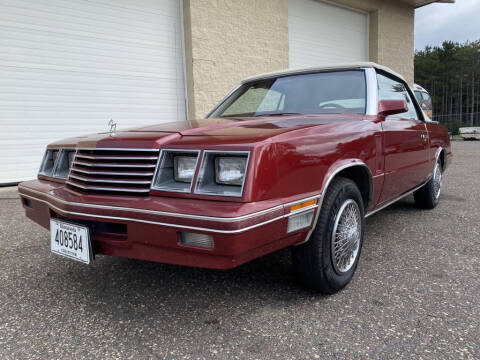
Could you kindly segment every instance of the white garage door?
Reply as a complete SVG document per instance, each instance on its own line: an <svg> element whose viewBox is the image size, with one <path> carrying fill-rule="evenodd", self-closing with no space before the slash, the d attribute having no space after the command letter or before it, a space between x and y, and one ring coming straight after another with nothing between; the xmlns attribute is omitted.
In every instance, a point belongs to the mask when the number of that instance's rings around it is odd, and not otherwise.
<svg viewBox="0 0 480 360"><path fill-rule="evenodd" d="M314 0L289 0L289 26L290 68L317 66L323 64L358 61L368 61L368 14Z"/></svg>
<svg viewBox="0 0 480 360"><path fill-rule="evenodd" d="M55 140L82 134L107 130L107 123L111 118L118 124L117 129L185 119L185 100L183 63L181 0L0 0L0 184L35 178L46 144Z"/></svg>

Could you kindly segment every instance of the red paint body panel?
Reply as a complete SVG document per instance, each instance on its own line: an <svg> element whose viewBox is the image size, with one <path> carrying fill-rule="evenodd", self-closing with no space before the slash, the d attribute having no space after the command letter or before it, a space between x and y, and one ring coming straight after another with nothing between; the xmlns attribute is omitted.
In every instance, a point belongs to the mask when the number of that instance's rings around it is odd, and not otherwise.
<svg viewBox="0 0 480 360"><path fill-rule="evenodd" d="M447 131L438 124L403 119L389 120L381 116L351 115L291 115L239 120L214 119L168 124L117 133L113 136L102 134L70 139L49 145L53 147L65 146L83 148L124 148L222 150L250 150L250 162L242 197L213 196L190 193L173 193L153 191L147 196L127 196L87 193L74 190L63 183L50 181L45 178L21 184L19 189L24 205L28 217L48 229L50 217L79 221L118 223L126 225L126 233L92 233L96 253L192 266L227 269L284 247L304 241L311 227L287 234L289 203L312 197L319 201L328 182L338 169L354 164L367 167L370 177L372 194L368 210L373 210L425 182L431 174L439 151L445 150L445 166L452 156ZM203 249L184 246L179 243L179 231L189 231L210 234L216 243L214 249ZM420 135L428 135L428 139L423 141Z"/></svg>
<svg viewBox="0 0 480 360"><path fill-rule="evenodd" d="M385 145L385 178L384 189L381 196L381 202L386 202L400 195L408 189L413 188L426 181L429 174L433 170L433 165L429 164L428 154L428 139L422 139L422 135L427 135L426 125L423 121L398 118L390 118L382 123Z"/></svg>

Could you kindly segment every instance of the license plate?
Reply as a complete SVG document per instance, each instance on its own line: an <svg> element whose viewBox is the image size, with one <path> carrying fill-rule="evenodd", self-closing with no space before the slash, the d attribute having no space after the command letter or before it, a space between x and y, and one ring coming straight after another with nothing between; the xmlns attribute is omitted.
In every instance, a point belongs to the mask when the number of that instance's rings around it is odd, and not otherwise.
<svg viewBox="0 0 480 360"><path fill-rule="evenodd" d="M90 244L89 231L88 227L76 225L53 219L50 220L51 242L51 251L56 254L60 255L88 264L90 263L90 258L91 248Z"/></svg>

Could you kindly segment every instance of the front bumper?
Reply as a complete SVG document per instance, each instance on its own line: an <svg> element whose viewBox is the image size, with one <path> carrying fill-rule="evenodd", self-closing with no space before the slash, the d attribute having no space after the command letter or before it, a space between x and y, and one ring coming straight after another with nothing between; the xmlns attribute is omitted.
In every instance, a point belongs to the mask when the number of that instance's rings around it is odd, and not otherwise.
<svg viewBox="0 0 480 360"><path fill-rule="evenodd" d="M174 264L210 268L226 269L234 267L273 251L304 241L312 225L288 234L287 229L288 218L292 215L307 211L317 211L319 195L305 194L292 198L270 200L254 203L236 203L232 202L171 198L154 196L142 197L98 195L82 194L67 188L65 185L41 180L35 180L19 184L19 191L27 217L49 230L51 218L89 225L94 253ZM211 249L183 245L179 242L179 234L183 231L212 235L215 246ZM290 213L290 205L314 199L315 204Z"/></svg>

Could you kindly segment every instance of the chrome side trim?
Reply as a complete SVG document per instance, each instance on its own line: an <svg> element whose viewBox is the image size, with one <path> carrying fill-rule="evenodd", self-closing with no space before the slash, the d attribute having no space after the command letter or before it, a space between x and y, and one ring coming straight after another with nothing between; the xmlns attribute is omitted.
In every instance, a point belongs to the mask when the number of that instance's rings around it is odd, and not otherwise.
<svg viewBox="0 0 480 360"><path fill-rule="evenodd" d="M112 220L137 222L162 226L199 231L227 234L234 234L243 232L268 224L283 219L299 212L294 212L276 217L257 224L234 230L220 230L216 229L175 224L152 221L126 217L122 217L99 215L77 212L63 210L45 200L37 198L33 196L21 193L20 195L43 203L58 212L65 215L69 215L91 217L95 218ZM311 207L303 209L303 211L318 207L318 204Z"/></svg>
<svg viewBox="0 0 480 360"><path fill-rule="evenodd" d="M189 219L222 222L231 222L240 221L263 215L275 211L283 209L286 206L318 198L320 196L315 196L302 199L286 204L277 205L267 209L262 210L252 213L236 217L215 217L200 215L195 215L180 213L176 213L152 210L132 208L83 203L66 201L50 194L31 189L30 188L19 185L19 188L48 198L69 206L76 206L97 209L109 210L128 211L144 214L177 217ZM21 196L29 196L35 200L45 201L27 194L20 193ZM298 212L293 212L288 215L297 213ZM308 209L304 208L303 210Z"/></svg>
<svg viewBox="0 0 480 360"><path fill-rule="evenodd" d="M366 218L393 204L394 203L409 195L421 188L431 179L429 178L428 180L421 185L409 191L390 201L385 204L380 206L380 207L369 212L365 215L365 219Z"/></svg>
<svg viewBox="0 0 480 360"><path fill-rule="evenodd" d="M319 196L320 199L318 203L318 209L317 209L312 227L305 238L305 240L294 245L297 246L306 243L309 239L315 228L320 214L324 198L327 190L331 182L335 177L338 173L347 168L357 166L363 166L367 168L371 176L370 170L366 164L362 161L358 160L357 161L347 164L341 166L334 171L330 176L325 184L321 194ZM373 192L373 185L371 180L370 185L370 192Z"/></svg>

